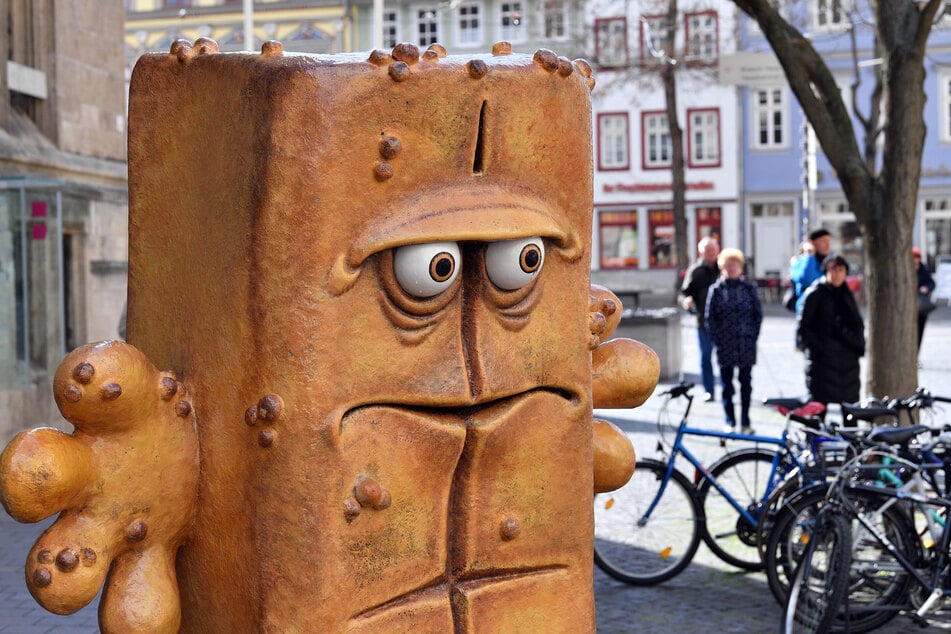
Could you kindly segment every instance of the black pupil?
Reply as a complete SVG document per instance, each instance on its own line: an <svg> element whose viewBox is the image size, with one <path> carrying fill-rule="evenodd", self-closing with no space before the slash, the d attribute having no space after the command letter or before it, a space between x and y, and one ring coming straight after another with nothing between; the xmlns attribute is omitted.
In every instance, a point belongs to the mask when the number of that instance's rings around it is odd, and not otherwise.
<svg viewBox="0 0 951 634"><path fill-rule="evenodd" d="M433 265L433 269L438 279L443 280L447 278L451 274L453 266L451 258L445 254L440 254L436 259Z"/></svg>
<svg viewBox="0 0 951 634"><path fill-rule="evenodd" d="M532 245L525 249L522 254L522 259L523 269L527 272L532 272L538 267L540 260L540 254L537 248Z"/></svg>

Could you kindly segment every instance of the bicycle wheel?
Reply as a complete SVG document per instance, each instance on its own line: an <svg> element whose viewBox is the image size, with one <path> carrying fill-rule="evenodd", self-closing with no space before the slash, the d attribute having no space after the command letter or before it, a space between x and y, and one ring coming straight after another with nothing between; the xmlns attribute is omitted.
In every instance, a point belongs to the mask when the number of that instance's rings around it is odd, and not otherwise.
<svg viewBox="0 0 951 634"><path fill-rule="evenodd" d="M622 488L612 492L596 495L594 499L594 517L595 531L594 562L608 575L631 585L653 585L676 576L690 563L699 545L703 517L692 486L685 476L675 470L649 518L644 519L645 512L658 495L666 473L667 464L653 460L638 460L631 480Z"/></svg>
<svg viewBox="0 0 951 634"><path fill-rule="evenodd" d="M702 539L718 557L727 563L745 570L758 571L764 569L757 544L757 526L743 517L723 494L714 486L709 478L703 478L698 485L698 497L706 520ZM735 501L748 511L754 518L758 518L768 491L772 488L773 464L775 452L759 449L744 449L727 455L710 468L711 475Z"/></svg>
<svg viewBox="0 0 951 634"><path fill-rule="evenodd" d="M794 576L784 614L784 633L789 634L809 633L814 634L829 632L838 609L848 591L851 530L848 520L837 509L827 508L818 516L815 529Z"/></svg>
<svg viewBox="0 0 951 634"><path fill-rule="evenodd" d="M827 487L820 485L803 489L787 498L782 508L776 516L768 535L766 546L763 552L763 561L770 589L779 604L784 606L788 597L788 585L809 541L819 509L825 504Z"/></svg>
<svg viewBox="0 0 951 634"><path fill-rule="evenodd" d="M858 633L875 629L897 615L896 606L906 603L913 578L905 572L884 547L853 520L851 527L855 536L852 542L848 611L837 615L830 631ZM764 560L770 590L781 605L785 604L788 593L788 583L812 538L817 515L826 502L826 486L818 485L804 490L789 499L775 521L767 543ZM881 510L884 499L895 499L870 493L850 492L850 498L878 530L889 538L910 561L919 561L920 544L910 520L901 505L894 505Z"/></svg>
<svg viewBox="0 0 951 634"><path fill-rule="evenodd" d="M837 615L832 631L858 634L876 629L897 616L900 608L911 607L909 597L912 587L917 587L915 580L892 555L856 518L851 521L852 541L848 610ZM874 527L875 531L883 535L914 565L922 560L921 540L907 511L907 504L889 496L866 492L849 491L848 496L856 511Z"/></svg>

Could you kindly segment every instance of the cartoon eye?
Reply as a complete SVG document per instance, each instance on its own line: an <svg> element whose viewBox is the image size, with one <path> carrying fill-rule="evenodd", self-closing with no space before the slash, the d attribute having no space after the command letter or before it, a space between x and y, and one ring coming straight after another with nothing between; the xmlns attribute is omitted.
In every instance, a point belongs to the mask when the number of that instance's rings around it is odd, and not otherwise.
<svg viewBox="0 0 951 634"><path fill-rule="evenodd" d="M490 280L498 287L504 290L515 290L524 286L533 280L538 274L542 267L544 259L544 245L541 237L532 237L525 239L511 240L495 242L488 245L485 255L486 269Z"/></svg>
<svg viewBox="0 0 951 634"><path fill-rule="evenodd" d="M428 298L437 295L449 287L457 276L460 259L459 246L454 242L439 242L435 243L408 245L397 248L394 254L394 270L397 281L404 291L417 298Z"/></svg>

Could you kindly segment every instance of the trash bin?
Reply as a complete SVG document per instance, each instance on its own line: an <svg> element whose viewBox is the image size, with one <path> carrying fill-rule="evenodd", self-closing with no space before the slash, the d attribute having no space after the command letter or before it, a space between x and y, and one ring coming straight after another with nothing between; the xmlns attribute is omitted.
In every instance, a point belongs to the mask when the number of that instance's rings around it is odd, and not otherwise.
<svg viewBox="0 0 951 634"><path fill-rule="evenodd" d="M670 307L653 309L639 309L635 311L625 310L614 334L615 337L634 339L652 348L658 356L660 363L660 380L677 380L681 374L682 354L681 315L677 308Z"/></svg>

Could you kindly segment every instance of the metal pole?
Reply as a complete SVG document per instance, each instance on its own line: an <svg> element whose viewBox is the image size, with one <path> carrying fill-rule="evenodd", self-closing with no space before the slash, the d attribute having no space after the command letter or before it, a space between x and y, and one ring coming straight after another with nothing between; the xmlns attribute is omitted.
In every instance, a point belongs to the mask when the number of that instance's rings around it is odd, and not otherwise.
<svg viewBox="0 0 951 634"><path fill-rule="evenodd" d="M26 216L26 201L25 188L19 188L20 196L20 225L21 263L20 270L22 290L22 304L21 309L24 358L26 371L25 378L29 384L31 379L30 372L31 363L30 352L29 295L28 258L29 243L27 241Z"/></svg>
<svg viewBox="0 0 951 634"><path fill-rule="evenodd" d="M62 191L56 190L56 231L57 249L58 271L58 305L60 357L66 356L66 329L67 325L65 315L64 279L65 273L62 222Z"/></svg>
<svg viewBox="0 0 951 634"><path fill-rule="evenodd" d="M246 50L251 51L255 51L255 46L253 28L254 21L253 18L253 0L243 0L243 26L245 46Z"/></svg>

